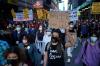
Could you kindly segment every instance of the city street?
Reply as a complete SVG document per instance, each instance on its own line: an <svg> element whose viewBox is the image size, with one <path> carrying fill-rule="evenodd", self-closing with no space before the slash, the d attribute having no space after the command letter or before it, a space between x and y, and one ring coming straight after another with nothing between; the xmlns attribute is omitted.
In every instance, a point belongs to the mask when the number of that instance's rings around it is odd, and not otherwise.
<svg viewBox="0 0 100 66"><path fill-rule="evenodd" d="M0 66L100 66L100 0L0 0Z"/></svg>

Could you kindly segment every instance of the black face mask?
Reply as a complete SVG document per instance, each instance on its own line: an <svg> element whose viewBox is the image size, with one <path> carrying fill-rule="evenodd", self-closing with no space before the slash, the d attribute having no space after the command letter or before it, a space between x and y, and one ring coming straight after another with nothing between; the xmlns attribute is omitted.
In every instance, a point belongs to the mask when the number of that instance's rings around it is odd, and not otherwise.
<svg viewBox="0 0 100 66"><path fill-rule="evenodd" d="M30 45L24 45L24 47L28 47Z"/></svg>
<svg viewBox="0 0 100 66"><path fill-rule="evenodd" d="M52 37L52 42L54 43L58 42L58 38L56 37Z"/></svg>
<svg viewBox="0 0 100 66"><path fill-rule="evenodd" d="M8 59L10 60L7 60L7 64L11 64L12 66L16 66L17 63L18 65L18 60L16 59L17 60L12 59Z"/></svg>

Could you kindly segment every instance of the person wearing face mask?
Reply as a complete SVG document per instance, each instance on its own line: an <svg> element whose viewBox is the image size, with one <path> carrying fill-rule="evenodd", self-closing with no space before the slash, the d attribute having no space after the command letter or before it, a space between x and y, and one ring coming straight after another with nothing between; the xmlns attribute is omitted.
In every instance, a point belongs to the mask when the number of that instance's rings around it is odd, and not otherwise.
<svg viewBox="0 0 100 66"><path fill-rule="evenodd" d="M73 22L70 22L69 25L69 32L75 32L74 26Z"/></svg>
<svg viewBox="0 0 100 66"><path fill-rule="evenodd" d="M29 28L29 35L30 35L32 39L31 38L31 43L35 43L36 35L37 30L34 28Z"/></svg>
<svg viewBox="0 0 100 66"><path fill-rule="evenodd" d="M44 33L43 42L45 43L44 46L45 44L44 49L43 51L45 51L45 47L47 44L47 43L51 41L51 30L47 29L49 30L46 30L45 35Z"/></svg>
<svg viewBox="0 0 100 66"><path fill-rule="evenodd" d="M41 57L41 62L39 63L43 64L43 56L45 44L43 41L44 33L43 26L41 25L40 24L39 29L36 34L36 38L35 42L36 48L37 48L39 53L40 53Z"/></svg>
<svg viewBox="0 0 100 66"><path fill-rule="evenodd" d="M81 37L83 38L87 38L89 33L88 30L89 32L89 27L85 21L84 20L81 26Z"/></svg>
<svg viewBox="0 0 100 66"><path fill-rule="evenodd" d="M96 42L98 38L94 35L90 37L91 45L94 45Z"/></svg>
<svg viewBox="0 0 100 66"><path fill-rule="evenodd" d="M30 44L30 37L28 35L25 35L23 36L22 43L19 44L18 45L21 49L23 49L24 52L25 52L26 55L26 60L25 61L26 63L28 63L29 66L33 66L34 65L34 66L39 66L38 60L40 60L39 57L38 58L35 56L39 54L37 53L37 49L36 49L35 44ZM36 58L37 58L37 59Z"/></svg>
<svg viewBox="0 0 100 66"><path fill-rule="evenodd" d="M65 44L65 36L66 28L65 30L62 26L62 28L60 28L60 33L61 31L60 35L62 40L63 47Z"/></svg>
<svg viewBox="0 0 100 66"><path fill-rule="evenodd" d="M67 55L67 59L66 62L70 63L73 55L72 56L72 52L75 46L76 47L77 47L76 42L77 37L76 39L76 33L74 27L75 26L71 27L70 25L73 25L73 22L72 22L70 23L69 23L69 27L67 31L66 32L66 40L65 47Z"/></svg>
<svg viewBox="0 0 100 66"><path fill-rule="evenodd" d="M23 33L22 34L21 26L19 25L17 25L15 29L12 33L12 36L14 40L16 43L17 44L21 43L21 37Z"/></svg>
<svg viewBox="0 0 100 66"><path fill-rule="evenodd" d="M45 42L45 45L49 42L51 41L51 30L46 30L46 31L43 38L43 42Z"/></svg>
<svg viewBox="0 0 100 66"><path fill-rule="evenodd" d="M20 48L16 47L10 47L12 48L8 48L5 53L5 59L7 60L5 65L3 66L28 66L24 61L25 57L24 53Z"/></svg>
<svg viewBox="0 0 100 66"><path fill-rule="evenodd" d="M4 53L7 49L8 47L9 49L9 43L8 42L4 40L4 35L2 33L4 32L0 31L0 66L3 66L5 63Z"/></svg>
<svg viewBox="0 0 100 66"><path fill-rule="evenodd" d="M58 30L54 30L52 33L52 37L51 42L48 43L45 49L44 58L44 62L43 66L48 66L46 65L51 66L64 66L65 65L64 60L64 48L61 42L60 36Z"/></svg>
<svg viewBox="0 0 100 66"><path fill-rule="evenodd" d="M44 44L43 39L44 35L43 26L40 26L39 29L39 31L37 31L36 36L36 41L35 39L36 46L39 51L41 54L42 56L43 52L43 50L42 52L43 48L44 45L42 44Z"/></svg>
<svg viewBox="0 0 100 66"><path fill-rule="evenodd" d="M77 65L80 61L81 59L83 63L83 66L100 66L99 63L100 65L100 46L99 48L100 44L100 40L98 40L97 36L95 34L91 36L90 39L88 39L83 42L81 50L78 56L75 61L76 64L77 62Z"/></svg>

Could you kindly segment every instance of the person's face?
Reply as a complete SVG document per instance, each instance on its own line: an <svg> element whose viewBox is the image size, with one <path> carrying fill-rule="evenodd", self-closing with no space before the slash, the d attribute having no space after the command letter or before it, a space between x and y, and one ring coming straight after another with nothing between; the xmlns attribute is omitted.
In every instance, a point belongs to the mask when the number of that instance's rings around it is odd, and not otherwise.
<svg viewBox="0 0 100 66"><path fill-rule="evenodd" d="M9 28L10 27L13 25L9 24Z"/></svg>
<svg viewBox="0 0 100 66"><path fill-rule="evenodd" d="M55 43L57 43L59 40L59 34L57 32L53 32L52 38L52 42Z"/></svg>
<svg viewBox="0 0 100 66"><path fill-rule="evenodd" d="M88 22L88 18L86 21Z"/></svg>
<svg viewBox="0 0 100 66"><path fill-rule="evenodd" d="M40 25L39 30L42 31L42 26L41 27Z"/></svg>
<svg viewBox="0 0 100 66"><path fill-rule="evenodd" d="M55 37L59 38L59 34L57 32L53 32L52 36Z"/></svg>
<svg viewBox="0 0 100 66"><path fill-rule="evenodd" d="M46 33L48 36L52 35L50 34L52 33L47 31Z"/></svg>
<svg viewBox="0 0 100 66"><path fill-rule="evenodd" d="M22 41L25 45L28 44L28 39L24 36Z"/></svg>
<svg viewBox="0 0 100 66"><path fill-rule="evenodd" d="M11 60L15 60L18 59L18 55L14 53L10 53L9 55L8 53L7 59Z"/></svg>
<svg viewBox="0 0 100 66"><path fill-rule="evenodd" d="M16 28L17 31L20 31L21 29L20 25L17 25Z"/></svg>

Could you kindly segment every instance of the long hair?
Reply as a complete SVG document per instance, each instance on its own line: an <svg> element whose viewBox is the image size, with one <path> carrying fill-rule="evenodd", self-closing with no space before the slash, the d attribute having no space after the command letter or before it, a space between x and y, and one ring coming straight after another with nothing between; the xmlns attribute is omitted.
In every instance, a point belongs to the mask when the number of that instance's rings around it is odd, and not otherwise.
<svg viewBox="0 0 100 66"><path fill-rule="evenodd" d="M64 48L61 41L60 40L62 39L59 39L57 46L57 49L60 54L63 54L64 52Z"/></svg>
<svg viewBox="0 0 100 66"><path fill-rule="evenodd" d="M25 39L29 40L28 41L28 43L30 43L32 39L33 38L29 35L23 35L22 38L22 40Z"/></svg>
<svg viewBox="0 0 100 66"><path fill-rule="evenodd" d="M26 58L25 54L23 50L16 46L14 47L9 48L5 51L4 56L5 54L5 59L7 59L7 56L11 53L15 53L18 57L19 62L24 62L24 61Z"/></svg>
<svg viewBox="0 0 100 66"><path fill-rule="evenodd" d="M55 30L51 33L55 32L58 33L59 36L58 39L57 49L58 53L63 54L64 52L64 48L62 44L62 41L60 35L60 31L57 29ZM52 42L52 39L51 40Z"/></svg>

